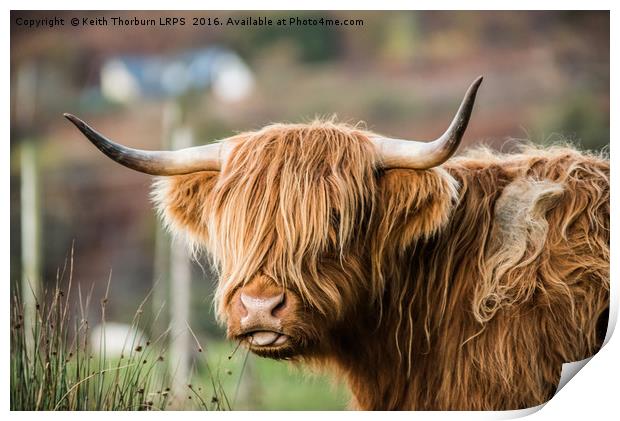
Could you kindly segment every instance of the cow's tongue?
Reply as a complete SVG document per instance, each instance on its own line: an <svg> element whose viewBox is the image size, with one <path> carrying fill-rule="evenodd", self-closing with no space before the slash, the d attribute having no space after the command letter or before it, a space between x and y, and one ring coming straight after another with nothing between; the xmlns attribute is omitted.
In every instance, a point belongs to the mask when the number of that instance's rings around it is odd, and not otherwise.
<svg viewBox="0 0 620 421"><path fill-rule="evenodd" d="M264 346L273 344L277 340L280 335L278 333L269 331L261 331L252 333L251 338L251 342L253 345Z"/></svg>

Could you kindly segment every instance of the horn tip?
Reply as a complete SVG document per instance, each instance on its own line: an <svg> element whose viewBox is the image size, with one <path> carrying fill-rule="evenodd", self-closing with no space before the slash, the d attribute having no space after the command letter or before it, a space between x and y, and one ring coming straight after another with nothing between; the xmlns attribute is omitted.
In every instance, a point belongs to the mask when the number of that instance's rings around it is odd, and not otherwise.
<svg viewBox="0 0 620 421"><path fill-rule="evenodd" d="M63 115L66 119L75 124L79 124L77 123L81 120L72 114L68 113L63 113Z"/></svg>
<svg viewBox="0 0 620 421"><path fill-rule="evenodd" d="M70 113L63 113L63 116L80 130L84 132L85 127L86 128L90 129L86 123L84 121Z"/></svg>

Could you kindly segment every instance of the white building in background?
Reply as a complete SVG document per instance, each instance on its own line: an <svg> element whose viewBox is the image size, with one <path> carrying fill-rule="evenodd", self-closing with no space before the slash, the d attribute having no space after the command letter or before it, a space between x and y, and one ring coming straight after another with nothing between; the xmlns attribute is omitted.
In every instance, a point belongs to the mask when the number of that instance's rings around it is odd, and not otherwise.
<svg viewBox="0 0 620 421"><path fill-rule="evenodd" d="M242 101L250 95L254 88L255 78L250 68L234 51L220 47L212 47L204 49L193 50L170 56L152 55L132 55L112 57L106 61L102 67L100 84L102 96L116 102L129 103L141 98L168 98L181 95L191 90L211 89L213 94L222 102L231 103Z"/></svg>
<svg viewBox="0 0 620 421"><path fill-rule="evenodd" d="M139 352L143 350L147 343L148 339L142 331L128 324L110 322L106 322L105 325L101 324L96 325L91 331L89 339L91 349L97 352L101 351L107 358L118 358L122 355L128 356L132 351Z"/></svg>

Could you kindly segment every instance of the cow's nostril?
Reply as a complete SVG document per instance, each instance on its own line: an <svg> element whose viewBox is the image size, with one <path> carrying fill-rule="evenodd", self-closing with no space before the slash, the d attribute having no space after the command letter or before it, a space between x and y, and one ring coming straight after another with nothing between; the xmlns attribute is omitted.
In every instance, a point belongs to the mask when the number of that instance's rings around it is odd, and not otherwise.
<svg viewBox="0 0 620 421"><path fill-rule="evenodd" d="M242 292L240 295L241 304L247 312L247 317L254 318L274 317L279 310L285 305L285 297L284 293L269 297L255 297Z"/></svg>
<svg viewBox="0 0 620 421"><path fill-rule="evenodd" d="M281 299L280 301L271 311L272 316L276 317L280 316L279 315L283 310L286 306L286 298L285 294L281 294Z"/></svg>

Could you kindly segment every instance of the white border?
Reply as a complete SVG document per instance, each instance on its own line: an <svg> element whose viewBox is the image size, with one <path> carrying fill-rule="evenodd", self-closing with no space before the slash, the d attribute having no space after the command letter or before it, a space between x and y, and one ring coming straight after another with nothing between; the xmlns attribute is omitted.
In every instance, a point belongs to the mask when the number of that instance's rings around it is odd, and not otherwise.
<svg viewBox="0 0 620 421"><path fill-rule="evenodd" d="M539 411L531 415L529 419L611 419L618 416L620 404L617 381L620 370L619 358L620 350L619 340L613 335L603 349L550 401ZM121 10L125 9L148 10L169 9L172 4L179 10L259 10L326 10L330 9L359 10L375 9L378 3L365 0L351 1L317 0L310 2L294 2L279 0L265 0L257 4L246 1L207 2L194 0L167 3L163 1L126 1L112 0L86 4L82 1L72 0L55 2L23 0L9 1L5 23L9 22L9 9L36 9L81 10L96 9ZM573 9L596 10L611 10L611 139L615 139L618 133L617 122L618 86L613 75L618 74L618 25L620 21L614 7L619 2L591 0L587 2L570 0L560 1L525 0L498 3L489 1L444 1L440 4L436 1L402 1L383 0L379 4L386 9L397 10L407 9L426 10L569 10ZM0 187L4 204L1 208L4 237L0 247L0 254L6 263L1 266L5 285L3 293L4 304L9 300L9 223L9 209L10 125L9 116L10 98L8 94L10 87L10 46L9 37L10 25L4 25L2 43L6 60L2 70L5 98L1 106L5 117L3 149L0 157L5 175ZM229 413L214 413L190 412L182 415L194 419L203 419L207 416L225 420L240 417L265 417L271 419L287 419L293 416L299 419L314 419L317 415L321 417L373 419L378 415L373 413L326 413L316 414L311 412ZM500 419L519 415L513 412L446 412L400 412L382 416L420 420L433 419ZM611 154L612 228L611 252L618 250L618 212L616 208L619 184L617 162L613 153L616 141L612 141ZM5 412L9 407L9 336L6 330L2 340L0 359L5 366L0 384L0 397ZM108 418L108 413L49 413L36 415L58 419L73 419L84 416L95 419ZM113 417L128 418L141 418L178 417L179 413L115 413ZM618 267L612 256L611 267L612 289L618 289ZM9 326L9 313L7 305L0 316L5 329ZM10 418L31 417L30 413L9 413ZM617 311L617 296L611 312Z"/></svg>

